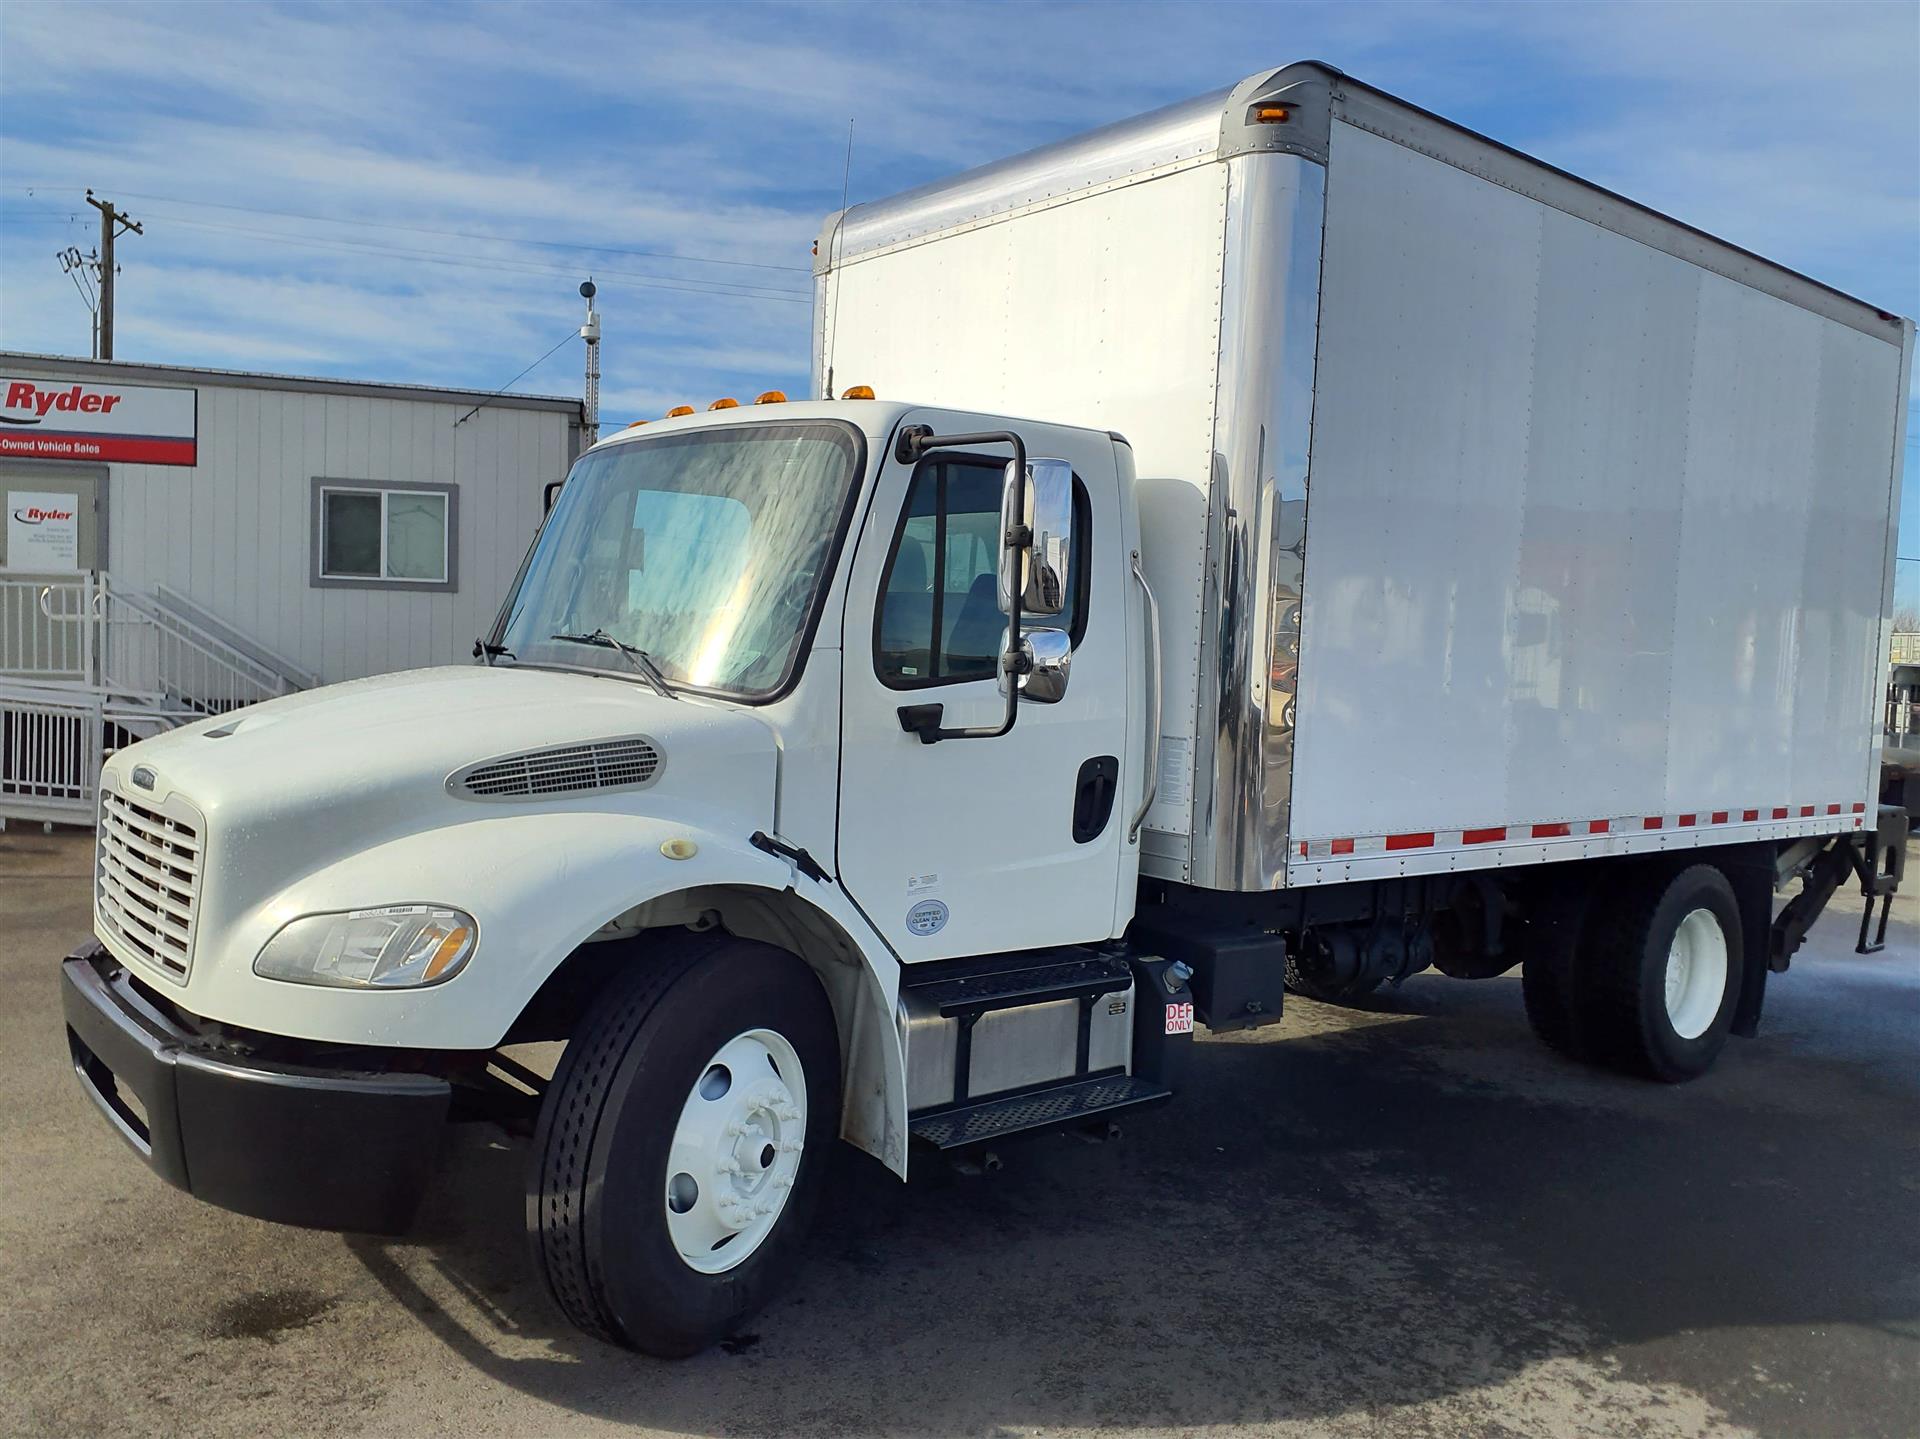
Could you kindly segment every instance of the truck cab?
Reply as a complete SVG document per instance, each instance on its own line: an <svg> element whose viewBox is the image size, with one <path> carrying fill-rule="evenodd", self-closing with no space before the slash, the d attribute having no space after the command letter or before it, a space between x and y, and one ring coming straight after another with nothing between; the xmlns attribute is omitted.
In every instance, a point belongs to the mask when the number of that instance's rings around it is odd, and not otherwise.
<svg viewBox="0 0 1920 1439"><path fill-rule="evenodd" d="M594 1112L625 1113L615 1077L569 1064L624 984L717 943L745 946L738 967L686 962L689 980L738 972L747 994L648 993L641 1018L713 1039L663 1094L649 1081L631 1104L667 1130L673 1170L651 1204L675 1253L738 1245L743 1214L770 1233L812 1147L838 1133L905 1175L911 1112L977 1139L1007 1129L972 1100L1082 1086L1062 1113L1088 1118L1166 1096L1133 1062L1135 971L1102 952L1131 922L1150 772L1148 612L1128 445L1103 432L872 399L719 408L629 429L584 453L567 478L475 663L361 681L210 718L119 752L104 767L95 943L66 966L75 1066L105 1114L163 1175L209 1200L269 1218L334 1227L392 1230L410 1217L447 1112L488 1107L504 1087L548 1093L538 1148L556 1154L554 1090L579 1090ZM710 1340L714 1300L622 1310L599 1294L572 1312L587 1328L670 1351ZM551 1081L500 1055L502 1045L571 1040ZM606 1178L588 1156L543 1187L567 1195ZM585 1240L546 1228L550 1275ZM734 1263L675 1275L738 1292ZM946 990L916 995L911 977L929 965Z"/></svg>

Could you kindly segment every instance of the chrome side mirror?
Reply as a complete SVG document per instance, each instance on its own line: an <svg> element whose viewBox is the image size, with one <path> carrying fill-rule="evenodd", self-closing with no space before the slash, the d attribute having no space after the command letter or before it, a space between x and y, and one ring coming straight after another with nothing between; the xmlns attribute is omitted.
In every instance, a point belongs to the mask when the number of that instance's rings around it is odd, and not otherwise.
<svg viewBox="0 0 1920 1439"><path fill-rule="evenodd" d="M1020 646L1021 663L1015 665L1011 654L1004 656L1001 668L1003 693L1008 673L1019 670L1018 685L1021 698L1038 703L1055 703L1064 697L1068 684L1071 659L1071 638L1065 630L1041 627L1022 635Z"/></svg>
<svg viewBox="0 0 1920 1439"><path fill-rule="evenodd" d="M1066 460L1042 458L1028 462L1025 487L1021 487L1014 463L1007 465L1001 516L1003 537L1023 524L1032 539L1024 548L1007 545L1002 548L999 572L999 603L1002 613L1011 615L1016 582L1020 585L1020 606L1023 616L1046 617L1060 614L1067 606L1070 592L1073 515L1071 466ZM1024 488L1024 513L1016 520L1014 509L1017 491Z"/></svg>

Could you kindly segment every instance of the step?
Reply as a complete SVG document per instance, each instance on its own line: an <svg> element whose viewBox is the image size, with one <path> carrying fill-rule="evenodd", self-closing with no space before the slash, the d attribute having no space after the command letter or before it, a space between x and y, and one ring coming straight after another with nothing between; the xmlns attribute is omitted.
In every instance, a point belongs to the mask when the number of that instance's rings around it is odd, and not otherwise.
<svg viewBox="0 0 1920 1439"><path fill-rule="evenodd" d="M1168 1099L1172 1090L1122 1073L1076 1080L1045 1089L983 1101L909 1119L911 1136L939 1149L950 1150L1112 1115Z"/></svg>
<svg viewBox="0 0 1920 1439"><path fill-rule="evenodd" d="M945 1018L1067 998L1089 998L1126 989L1132 984L1131 971L1124 960L1069 949L1000 956L976 962L960 974L945 970L937 977L915 983L909 978L906 987Z"/></svg>

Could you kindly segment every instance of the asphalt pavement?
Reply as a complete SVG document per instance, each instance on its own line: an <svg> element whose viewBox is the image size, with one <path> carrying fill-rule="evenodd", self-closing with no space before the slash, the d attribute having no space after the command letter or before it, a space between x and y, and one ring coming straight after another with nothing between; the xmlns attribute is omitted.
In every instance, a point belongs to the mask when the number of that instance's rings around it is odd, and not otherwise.
<svg viewBox="0 0 1920 1439"><path fill-rule="evenodd" d="M838 1157L809 1262L790 1291L721 1348L680 1364L642 1358L578 1337L553 1312L530 1272L520 1218L523 1145L480 1125L457 1128L414 1233L390 1241L281 1228L206 1208L150 1176L91 1109L71 1074L57 1000L57 959L88 931L89 835L0 834L0 1433L66 1435L843 1435L1914 1435L1920 1421L1920 903L1902 895L1886 952L1853 956L1858 895L1838 898L1788 975L1774 978L1761 1038L1732 1043L1714 1073L1689 1086L1661 1087L1562 1062L1531 1039L1514 977L1470 983L1423 975L1355 1012L1290 999L1282 1025L1240 1036L1201 1036L1184 1093L1109 1144L1054 1137L1007 1149L1005 1170L975 1178L935 1166L905 1186L851 1150Z"/></svg>

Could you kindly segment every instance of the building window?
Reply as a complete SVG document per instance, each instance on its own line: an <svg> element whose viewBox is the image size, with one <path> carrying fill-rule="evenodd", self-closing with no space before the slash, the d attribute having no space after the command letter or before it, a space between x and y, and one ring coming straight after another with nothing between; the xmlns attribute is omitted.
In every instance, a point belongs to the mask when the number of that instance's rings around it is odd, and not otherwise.
<svg viewBox="0 0 1920 1439"><path fill-rule="evenodd" d="M314 480L314 559L312 581L316 586L438 589L455 589L456 495L452 486L327 479Z"/></svg>

